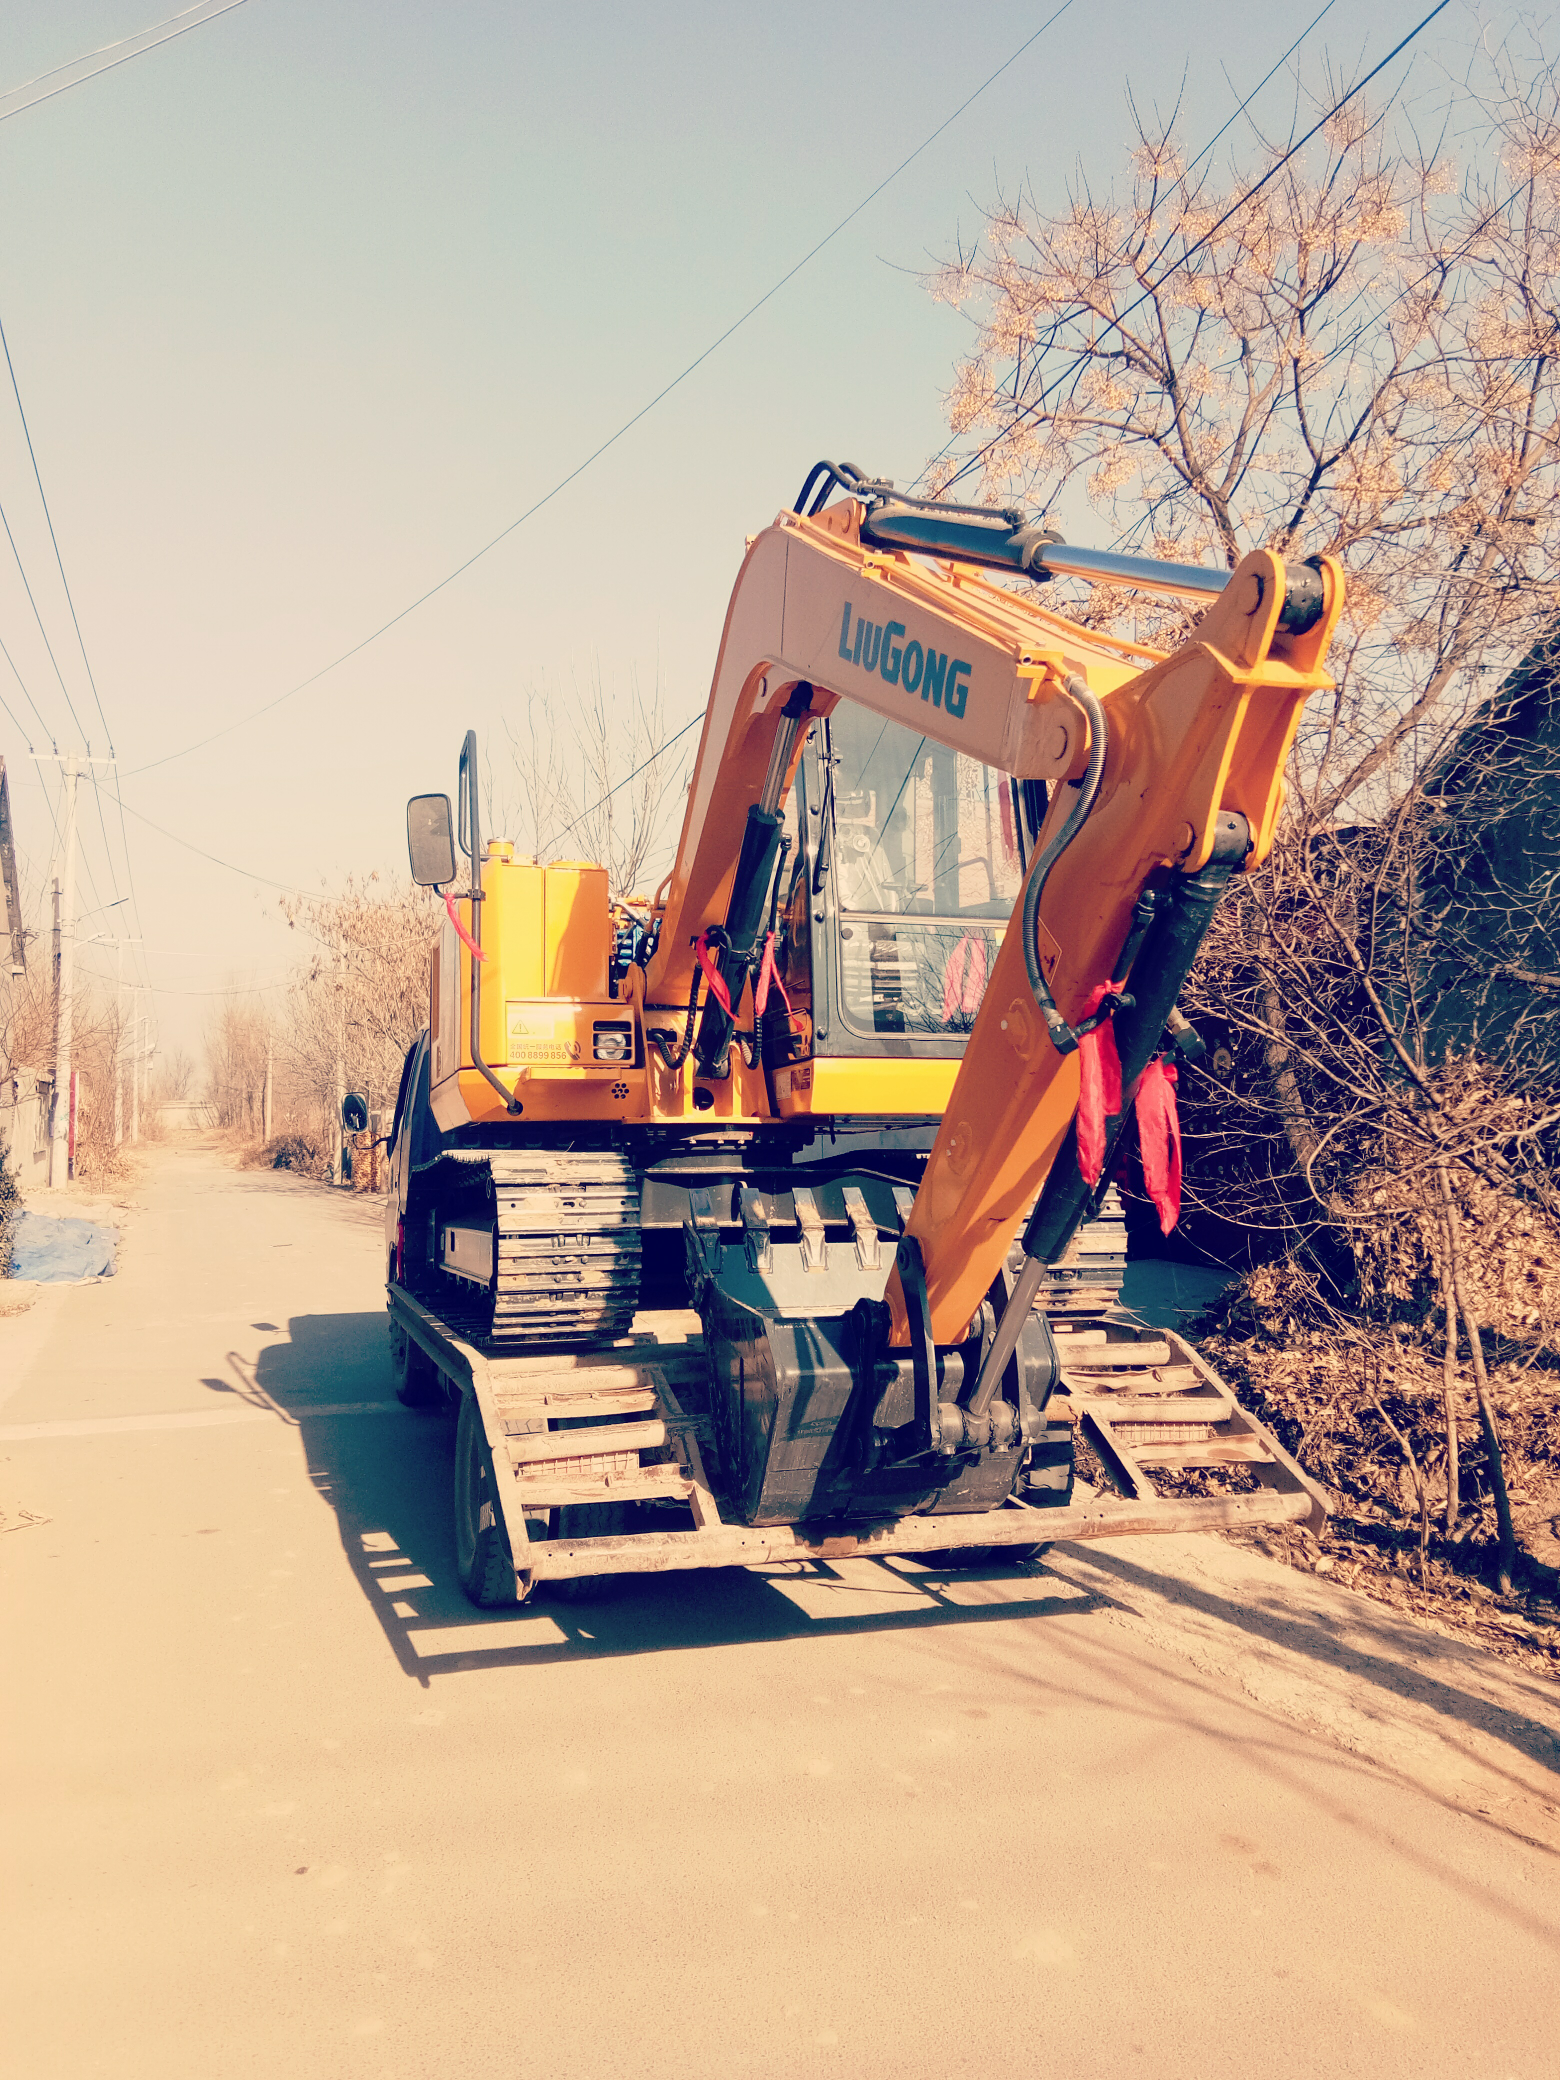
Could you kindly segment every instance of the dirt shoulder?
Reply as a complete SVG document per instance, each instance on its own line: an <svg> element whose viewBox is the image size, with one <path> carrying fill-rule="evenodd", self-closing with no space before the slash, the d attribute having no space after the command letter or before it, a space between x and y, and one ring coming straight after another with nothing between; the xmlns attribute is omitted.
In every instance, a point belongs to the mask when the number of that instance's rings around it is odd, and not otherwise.
<svg viewBox="0 0 1560 2080"><path fill-rule="evenodd" d="M1119 1540L1052 1548L1046 1567L1102 1600L1112 1624L1190 1664L1201 1680L1235 1684L1251 1701L1363 1758L1378 1769L1522 1841L1560 1853L1560 1690L1534 1652L1489 1651L1484 1641L1316 1577L1282 1569L1265 1555L1213 1535Z"/></svg>

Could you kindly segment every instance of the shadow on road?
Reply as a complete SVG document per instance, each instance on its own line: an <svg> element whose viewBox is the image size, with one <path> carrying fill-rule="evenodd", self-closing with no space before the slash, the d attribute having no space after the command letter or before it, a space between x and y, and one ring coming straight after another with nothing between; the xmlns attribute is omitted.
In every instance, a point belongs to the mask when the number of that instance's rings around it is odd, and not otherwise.
<svg viewBox="0 0 1560 2080"><path fill-rule="evenodd" d="M598 1601L574 1604L542 1596L513 1611L481 1613L466 1600L457 1580L451 1524L453 1424L446 1416L402 1410L393 1397L384 1315L377 1312L293 1317L287 1342L266 1348L248 1385L301 1430L311 1479L334 1512L347 1561L402 1670L425 1686L434 1675L812 1637L975 1626L1018 1618L1078 1615L1114 1605L1131 1611L1133 1591L1146 1588L1296 1654L1336 1668L1394 1698L1428 1703L1445 1718L1482 1731L1551 1770L1560 1770L1560 1742L1545 1724L1395 1660L1384 1613L1379 1654L1360 1651L1289 1606L1268 1610L1227 1599L1091 1545L1088 1562L1120 1583L1120 1595L1066 1579L1067 1547L1057 1549L1057 1565L949 1572L889 1560L619 1577ZM383 1414L337 1412L343 1403Z"/></svg>
<svg viewBox="0 0 1560 2080"><path fill-rule="evenodd" d="M1466 1692L1427 1671L1421 1660L1412 1666L1392 1658L1394 1624L1386 1614L1375 1624L1362 1612L1356 1628L1377 1639L1386 1651L1376 1654L1340 1638L1321 1612L1312 1620L1291 1603L1263 1605L1221 1596L1179 1578L1161 1574L1096 1546L1088 1549L1088 1564L1121 1584L1124 1594L1141 1587L1279 1648L1302 1655L1405 1702L1419 1704L1444 1717L1493 1736L1546 1769L1560 1776L1560 1737L1551 1725Z"/></svg>
<svg viewBox="0 0 1560 2080"><path fill-rule="evenodd" d="M571 1604L542 1595L516 1610L486 1613L473 1608L458 1585L452 1536L453 1422L442 1415L405 1411L393 1400L384 1315L357 1313L293 1317L288 1342L266 1348L252 1376L252 1398L269 1403L300 1428L313 1485L334 1510L346 1560L403 1671L425 1685L436 1675L479 1669L711 1647L734 1643L986 1623L1020 1617L1075 1615L1103 1607L1111 1599L1052 1581L1043 1567L903 1572L883 1562L857 1562L842 1570L823 1563L765 1571L730 1569L615 1579L598 1600ZM356 1410L377 1404L383 1414L333 1412L349 1400ZM828 1609L802 1594L816 1584Z"/></svg>

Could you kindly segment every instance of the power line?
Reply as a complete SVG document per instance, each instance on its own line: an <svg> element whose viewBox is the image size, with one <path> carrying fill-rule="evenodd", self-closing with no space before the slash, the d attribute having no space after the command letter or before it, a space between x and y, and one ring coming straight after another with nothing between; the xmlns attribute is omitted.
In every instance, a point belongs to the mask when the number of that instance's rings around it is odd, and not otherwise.
<svg viewBox="0 0 1560 2080"><path fill-rule="evenodd" d="M124 804L116 789L111 791L121 810L172 842L212 863L244 878L310 902L335 900L286 884L282 884L213 855L155 822L131 806Z"/></svg>
<svg viewBox="0 0 1560 2080"><path fill-rule="evenodd" d="M28 734L13 710L5 700L3 695L0 695L0 707L10 719L25 743ZM30 753L34 747L28 742L26 748Z"/></svg>
<svg viewBox="0 0 1560 2080"><path fill-rule="evenodd" d="M3 352L58 570L82 661L107 741L110 758L114 756L113 738L86 648L45 490L25 408L20 395L19 384L3 323L0 319L0 348ZM127 831L121 809L120 838L137 932L144 938L144 922L140 912ZM117 875L95 769L89 769L106 859L116 896L118 892ZM138 953L137 958L144 977L146 972L144 955Z"/></svg>
<svg viewBox="0 0 1560 2080"><path fill-rule="evenodd" d="M168 987L147 982L132 986L146 990L149 994L199 998L239 996L263 994L286 987L292 978L288 976L260 985L231 987L205 990ZM81 965L77 971L102 982L115 982L118 978Z"/></svg>
<svg viewBox="0 0 1560 2080"><path fill-rule="evenodd" d="M628 785L693 729L704 720L706 711L701 709L692 719L654 751L636 768L587 809L582 810L551 842L558 843L623 788Z"/></svg>
<svg viewBox="0 0 1560 2080"><path fill-rule="evenodd" d="M243 4L245 0L226 0L226 4L217 7L197 21L187 21L183 28L171 28L168 35L157 37L155 42L142 42L143 37L155 36L156 30L184 20L185 16L198 11L193 7L135 35L101 47L61 66L56 67L0 95L0 99L25 92L27 88L85 63L90 59L133 42L141 44L139 49L127 51L125 55L18 105L0 112L2 121L53 98L182 36Z"/></svg>
<svg viewBox="0 0 1560 2080"><path fill-rule="evenodd" d="M18 570L48 656L53 667L73 723L84 745L90 750L90 744L80 722L56 659L46 630L29 582L4 507L0 504L0 523L11 546Z"/></svg>
<svg viewBox="0 0 1560 2080"><path fill-rule="evenodd" d="M25 410L21 399L16 375L2 319L0 319L0 347L3 351L43 510L78 645L107 741L110 758L115 754L112 737L85 647L44 488Z"/></svg>
<svg viewBox="0 0 1560 2080"><path fill-rule="evenodd" d="M51 744L55 744L55 737L33 698L3 641L0 639L0 655L4 655L5 661L38 721L45 737ZM33 748L29 742L28 749L30 753Z"/></svg>
<svg viewBox="0 0 1560 2080"><path fill-rule="evenodd" d="M794 279L955 122L1072 7L1074 0L1065 1L843 218L695 358L545 494L453 570L368 635L302 681L247 714L183 748L129 770L129 778L195 752L268 713L349 661L451 584L564 491L664 401Z"/></svg>
<svg viewBox="0 0 1560 2080"><path fill-rule="evenodd" d="M1177 269L1183 267L1200 251L1275 178L1291 160L1417 38L1432 21L1451 4L1451 0L1438 0L1438 4L1363 78L1344 95L1237 200L1122 313L1105 322L1118 331L1124 321L1151 299ZM988 456L1022 419L1032 417L1081 364L1076 360L1003 428L957 470L946 488L951 488Z"/></svg>

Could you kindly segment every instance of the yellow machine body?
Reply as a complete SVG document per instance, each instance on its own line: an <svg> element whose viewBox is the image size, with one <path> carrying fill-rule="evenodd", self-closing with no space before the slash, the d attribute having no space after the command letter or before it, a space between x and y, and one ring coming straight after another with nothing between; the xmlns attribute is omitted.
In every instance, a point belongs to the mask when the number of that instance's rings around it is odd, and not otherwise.
<svg viewBox="0 0 1560 2080"><path fill-rule="evenodd" d="M1170 654L1086 630L969 567L863 546L861 505L849 499L814 518L785 513L751 541L727 614L676 859L653 904L660 942L647 967L631 967L614 993L608 974L614 923L602 867L524 862L499 843L484 858L479 1050L503 1093L477 1067L470 1043L471 957L447 923L436 958L432 1107L441 1128L495 1122L750 1129L777 1122L938 1117L943 1122L909 1224L922 1249L936 1339L954 1340L977 1309L1058 1152L1078 1102L1077 1057L1052 1048L1037 1017L1017 930L998 931L995 958L960 1061L906 1045L893 1056L814 1051L804 1012L790 1060L755 1067L733 1046L724 1076L700 1074L693 1056L671 1069L646 1033L680 1029L695 974L694 941L728 917L743 822L766 786L788 699L802 687L812 728L847 701L1001 774L1050 783L1050 811L1029 862L1063 818L1090 751L1089 724L1066 684L1076 674L1105 705L1110 748L1094 813L1047 881L1038 928L1050 988L1064 1018L1079 1019L1091 991L1110 980L1137 895L1155 872L1195 873L1210 857L1219 813L1237 811L1250 825L1249 868L1267 857L1283 797L1283 772L1305 700L1330 684L1324 659L1344 601L1341 569L1320 558L1323 609L1303 634L1284 633L1285 565L1266 550L1247 556L1182 648ZM627 1026L632 1050L603 1061L600 1035ZM779 798L791 794L806 732L790 747ZM877 669L862 667L861 626L881 637ZM904 1309L895 1273L886 1292L902 1340ZM911 691L911 651L928 663ZM932 702L932 657L947 666ZM733 1007L752 1020L751 992ZM457 903L469 931L471 901Z"/></svg>

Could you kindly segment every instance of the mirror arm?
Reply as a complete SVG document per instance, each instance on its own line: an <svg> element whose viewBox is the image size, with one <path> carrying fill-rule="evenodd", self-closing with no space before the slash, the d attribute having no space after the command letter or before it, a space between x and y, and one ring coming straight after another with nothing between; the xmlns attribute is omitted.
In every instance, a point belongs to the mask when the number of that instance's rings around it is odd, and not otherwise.
<svg viewBox="0 0 1560 2080"><path fill-rule="evenodd" d="M482 943L482 856L479 832L477 745L475 730L468 730L462 747L459 769L459 795L462 842L471 864L471 936L479 951ZM507 1113L519 1114L524 1108L484 1060L480 1051L481 961L473 956L469 961L471 980L471 999L469 1033L472 1063L504 1102Z"/></svg>

